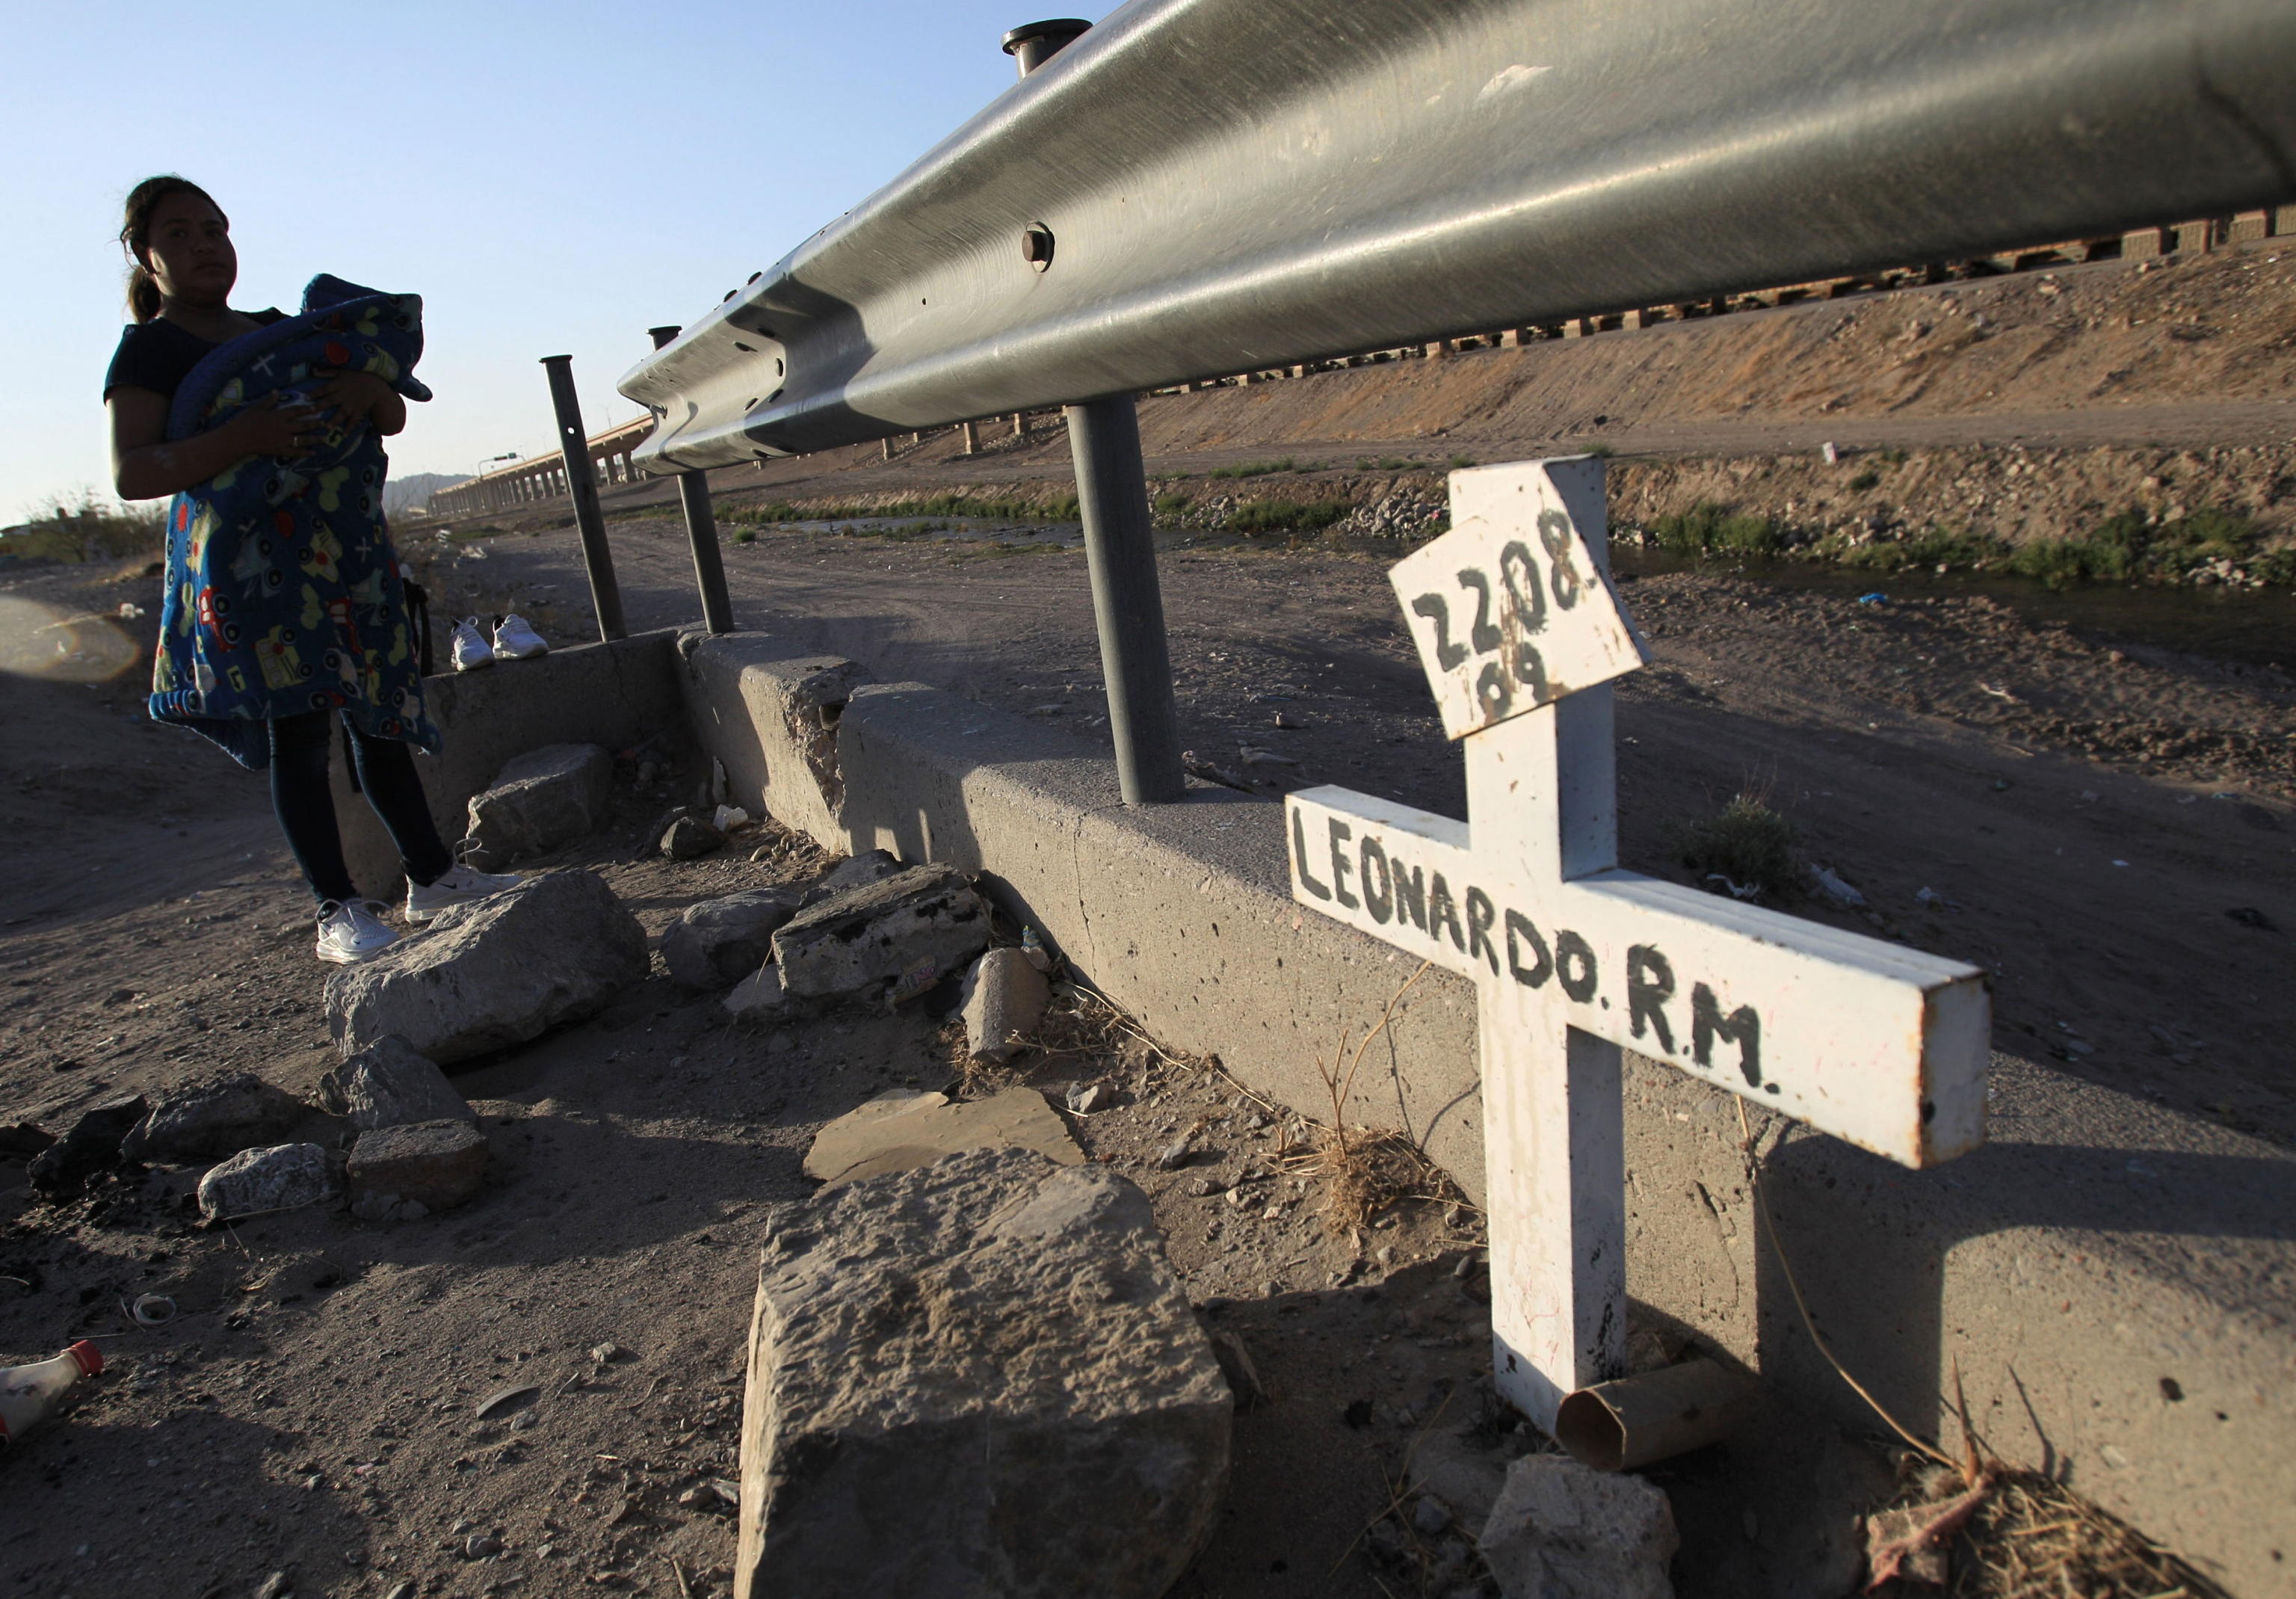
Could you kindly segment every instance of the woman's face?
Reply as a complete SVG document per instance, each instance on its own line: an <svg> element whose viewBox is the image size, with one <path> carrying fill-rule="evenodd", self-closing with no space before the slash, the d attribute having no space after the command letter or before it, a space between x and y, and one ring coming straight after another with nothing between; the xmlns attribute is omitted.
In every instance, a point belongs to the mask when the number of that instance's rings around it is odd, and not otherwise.
<svg viewBox="0 0 2296 1599"><path fill-rule="evenodd" d="M208 200L195 194L176 192L161 201L152 214L144 259L165 298L193 306L224 306L236 279L236 258L225 217Z"/></svg>

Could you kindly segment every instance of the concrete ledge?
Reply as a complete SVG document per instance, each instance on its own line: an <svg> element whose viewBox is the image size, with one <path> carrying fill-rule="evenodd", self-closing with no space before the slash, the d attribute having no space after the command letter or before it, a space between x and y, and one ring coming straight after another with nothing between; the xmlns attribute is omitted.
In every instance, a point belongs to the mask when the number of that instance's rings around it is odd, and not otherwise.
<svg viewBox="0 0 2296 1599"><path fill-rule="evenodd" d="M529 750L558 742L594 742L618 751L661 734L673 748L685 741L686 718L678 675L676 631L661 630L612 642L557 648L535 660L498 663L473 673L438 673L425 679L425 693L445 742L438 757L418 756L416 763L439 835L451 845L465 833L468 800L488 786L505 760ZM339 741L331 768L346 858L355 880L371 894L402 880L398 850L365 800L352 794Z"/></svg>
<svg viewBox="0 0 2296 1599"><path fill-rule="evenodd" d="M2296 1596L2296 1540L2286 1509L2296 1467L2296 1160L2288 1152L2021 1061L1997 1054L1989 1146L1940 1168L1915 1173L1756 1111L1762 1178L1800 1281L1838 1356L1907 1424L1934 1439L1956 1438L1949 1401L1957 1365L1980 1433L2005 1458L2054 1472L2247 1596ZM1217 1055L1241 1081L1320 1118L1332 1114L1324 1077L1343 1026L1358 1037L1411 971L1397 953L1291 903L1279 806L1209 788L1178 806L1126 811L1109 762L1063 734L918 684L855 685L836 725L834 814L819 784L762 788L774 812L837 849L874 848L964 866L1168 1046ZM1862 1434L1883 1431L1811 1345L1771 1249L1759 1245L1735 1101L1672 1069L1628 1054L1629 1290L1641 1310L1762 1374L1775 1406L1824 1413ZM1349 1119L1407 1131L1474 1196L1483 1172L1472 989L1447 973L1427 973L1352 1086ZM837 664L742 635L697 645L686 676L696 730L731 770L813 768L782 712L786 693Z"/></svg>

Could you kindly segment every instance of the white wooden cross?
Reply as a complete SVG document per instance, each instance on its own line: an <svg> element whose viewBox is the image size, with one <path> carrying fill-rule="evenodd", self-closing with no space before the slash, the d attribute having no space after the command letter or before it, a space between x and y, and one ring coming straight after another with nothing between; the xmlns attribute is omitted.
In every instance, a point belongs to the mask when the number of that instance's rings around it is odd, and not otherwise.
<svg viewBox="0 0 2296 1599"><path fill-rule="evenodd" d="M1564 1397L1624 1374L1626 1288L1621 1045L1910 1167L1930 1166L1982 1141L1990 1003L1976 968L1617 869L1611 679L1644 664L1643 644L1622 612L1608 571L1603 461L1582 456L1459 471L1449 479L1454 528L1391 570L1450 738L1464 738L1470 824L1332 786L1299 791L1287 800L1294 898L1477 984L1496 1382L1502 1394L1550 1433Z"/></svg>

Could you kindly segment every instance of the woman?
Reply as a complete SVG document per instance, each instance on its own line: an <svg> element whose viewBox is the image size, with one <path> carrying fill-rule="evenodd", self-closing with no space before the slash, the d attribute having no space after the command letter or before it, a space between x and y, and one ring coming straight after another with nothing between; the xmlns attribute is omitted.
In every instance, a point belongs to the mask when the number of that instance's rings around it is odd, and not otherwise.
<svg viewBox="0 0 2296 1599"><path fill-rule="evenodd" d="M299 316L230 308L237 266L226 216L198 185L171 175L143 182L127 196L121 241L132 260L127 328L106 378L116 492L126 501L172 496L161 632L150 713L202 732L252 770L267 768L282 831L318 903L317 957L337 964L367 960L397 939L348 875L329 784L330 742L341 720L362 789L398 846L409 885L405 913L414 922L518 882L455 864L435 830L407 743L436 751L440 736L427 718L401 581L381 512L384 437L405 427L406 398L430 398L409 372L421 349L420 301L316 278Z"/></svg>

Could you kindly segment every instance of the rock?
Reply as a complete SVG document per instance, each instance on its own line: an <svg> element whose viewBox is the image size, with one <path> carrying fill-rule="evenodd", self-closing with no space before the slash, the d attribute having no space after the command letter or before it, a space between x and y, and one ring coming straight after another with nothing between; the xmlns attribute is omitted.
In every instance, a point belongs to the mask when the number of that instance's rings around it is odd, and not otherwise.
<svg viewBox="0 0 2296 1599"><path fill-rule="evenodd" d="M1073 1114L1090 1115L1112 1108L1115 1103L1114 1091L1103 1083L1089 1083L1073 1086L1065 1096L1065 1104Z"/></svg>
<svg viewBox="0 0 2296 1599"><path fill-rule="evenodd" d="M475 1114L438 1066L400 1037L391 1034L354 1054L322 1076L319 1084L320 1101L331 1111L348 1118L360 1130L445 1119L475 1120Z"/></svg>
<svg viewBox="0 0 2296 1599"><path fill-rule="evenodd" d="M1193 1198L1212 1198L1228 1191L1228 1185L1216 1177L1200 1177L1188 1182L1186 1192Z"/></svg>
<svg viewBox="0 0 2296 1599"><path fill-rule="evenodd" d="M756 1023L771 1023L791 1016L796 1009L784 992L780 972L770 964L760 969L735 986L721 1003L726 1014L734 1020Z"/></svg>
<svg viewBox="0 0 2296 1599"><path fill-rule="evenodd" d="M463 1552L466 1559L473 1561L484 1560L500 1553L504 1546L500 1539L490 1534L472 1533L466 1538Z"/></svg>
<svg viewBox="0 0 2296 1599"><path fill-rule="evenodd" d="M972 1059L1002 1063L1020 1051L1042 1018L1051 996L1046 980L1016 948L996 948L985 953L967 974L961 1009Z"/></svg>
<svg viewBox="0 0 2296 1599"><path fill-rule="evenodd" d="M991 1148L1026 1148L1067 1166L1082 1163L1084 1155L1040 1091L1020 1086L981 1101L952 1104L943 1094L906 1089L889 1090L823 1128L808 1150L803 1167L805 1173L834 1187L863 1178L926 1166L955 1152Z"/></svg>
<svg viewBox="0 0 2296 1599"><path fill-rule="evenodd" d="M330 1030L345 1057L395 1034L435 1063L450 1063L535 1038L553 1027L589 1016L649 974L650 960L644 930L603 881L587 872L568 871L534 876L501 893L442 912L424 934L404 939L365 964L339 970L325 983Z"/></svg>
<svg viewBox="0 0 2296 1599"><path fill-rule="evenodd" d="M54 1136L31 1122L0 1123L0 1159L29 1159L37 1155L56 1143Z"/></svg>
<svg viewBox="0 0 2296 1599"><path fill-rule="evenodd" d="M1227 1472L1233 1399L1162 1250L1144 1195L1102 1166L1058 1167L1029 1151L978 1151L770 1209L753 1324L741 1459L742 1513L734 1588L747 1599L962 1593L1155 1599L1182 1574L1210 1532Z"/></svg>
<svg viewBox="0 0 2296 1599"><path fill-rule="evenodd" d="M664 856L676 860L697 858L721 848L725 841L724 834L708 821L689 815L674 821L661 837L660 850Z"/></svg>
<svg viewBox="0 0 2296 1599"><path fill-rule="evenodd" d="M1533 1455L1514 1461L1477 1543L1505 1599L1673 1599L1668 1564L1679 1544L1669 1502L1663 1491L1634 1475L1603 1473L1561 1455Z"/></svg>
<svg viewBox="0 0 2296 1599"><path fill-rule="evenodd" d="M1186 1165L1194 1153L1192 1139L1185 1135L1165 1148L1158 1156L1155 1163L1158 1169L1167 1171L1176 1170Z"/></svg>
<svg viewBox="0 0 2296 1599"><path fill-rule="evenodd" d="M663 935L660 947L672 979L683 986L695 990L726 987L758 970L771 952L772 935L792 918L802 902L799 893L791 890L761 888L693 904Z"/></svg>
<svg viewBox="0 0 2296 1599"><path fill-rule="evenodd" d="M273 1571L255 1592L254 1599L291 1599L293 1587L289 1573L283 1570Z"/></svg>
<svg viewBox="0 0 2296 1599"><path fill-rule="evenodd" d="M1440 1498L1431 1495L1423 1495L1416 1502L1412 1513L1412 1525L1421 1535L1431 1538L1440 1534L1451 1522L1452 1515L1449 1508Z"/></svg>
<svg viewBox="0 0 2296 1599"><path fill-rule="evenodd" d="M612 761L608 750L593 744L557 744L530 751L506 763L497 774L493 786L468 801L468 835L486 855L491 870L521 857L542 853L593 832L605 817L611 796Z"/></svg>
<svg viewBox="0 0 2296 1599"><path fill-rule="evenodd" d="M198 1201L203 1216L209 1220L223 1220L319 1203L340 1196L343 1187L339 1164L316 1144L299 1143L242 1151L207 1171L198 1186Z"/></svg>
<svg viewBox="0 0 2296 1599"><path fill-rule="evenodd" d="M802 906L809 906L853 890L884 880L902 871L901 863L888 852L877 849L840 862L802 890Z"/></svg>
<svg viewBox="0 0 2296 1599"><path fill-rule="evenodd" d="M28 1166L27 1179L35 1190L54 1200L77 1196L93 1177L119 1162L124 1141L146 1115L149 1107L142 1095L131 1095L109 1100L82 1113L63 1137L36 1156Z"/></svg>
<svg viewBox="0 0 2296 1599"><path fill-rule="evenodd" d="M925 967L942 973L954 970L987 947L988 911L961 873L943 864L907 867L881 881L838 894L806 908L773 936L774 956L786 990L794 996L850 996L898 985L914 988Z"/></svg>
<svg viewBox="0 0 2296 1599"><path fill-rule="evenodd" d="M379 1210L386 1200L394 1207L412 1201L428 1212L451 1209L472 1198L482 1185L488 1154L486 1138L467 1120L453 1119L376 1128L361 1134L348 1158L348 1180L354 1204Z"/></svg>
<svg viewBox="0 0 2296 1599"><path fill-rule="evenodd" d="M1473 1428L1455 1428L1427 1431L1412 1447L1406 1468L1407 1484L1423 1495L1438 1498L1459 1521L1470 1529L1484 1525L1503 1491L1508 1458L1505 1455L1473 1442Z"/></svg>
<svg viewBox="0 0 2296 1599"><path fill-rule="evenodd" d="M277 1143L309 1113L302 1101L248 1072L217 1075L153 1095L147 1116L130 1132L121 1149L126 1158L189 1162L213 1160L247 1149Z"/></svg>

